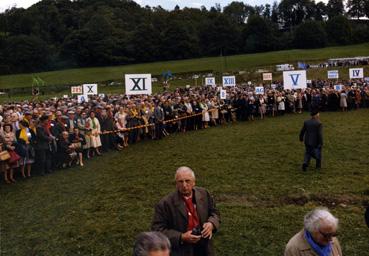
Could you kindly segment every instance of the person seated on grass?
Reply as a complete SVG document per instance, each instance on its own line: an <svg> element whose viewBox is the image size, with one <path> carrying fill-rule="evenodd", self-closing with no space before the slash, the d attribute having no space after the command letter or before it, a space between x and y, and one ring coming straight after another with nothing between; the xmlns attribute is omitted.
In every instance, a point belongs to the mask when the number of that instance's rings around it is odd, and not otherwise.
<svg viewBox="0 0 369 256"><path fill-rule="evenodd" d="M284 256L299 256L303 255L310 256L341 256L342 254L341 248L338 240L337 239L338 219L333 216L326 208L316 208L304 216L304 228L290 239L286 246Z"/></svg>
<svg viewBox="0 0 369 256"><path fill-rule="evenodd" d="M62 131L60 139L59 137L58 146L58 154L59 160L62 165L62 168L71 167L72 164L74 160L77 160L77 153L75 149L73 144L69 141L69 135L67 131Z"/></svg>
<svg viewBox="0 0 369 256"><path fill-rule="evenodd" d="M171 246L168 238L163 234L159 232L143 232L138 235L135 242L133 250L133 256L169 256L170 254L170 248Z"/></svg>
<svg viewBox="0 0 369 256"><path fill-rule="evenodd" d="M85 137L81 134L78 127L76 127L73 129L73 133L69 135L69 140L71 144L72 148L77 154L78 157L77 162L80 166L84 166L83 161L83 147L86 143Z"/></svg>

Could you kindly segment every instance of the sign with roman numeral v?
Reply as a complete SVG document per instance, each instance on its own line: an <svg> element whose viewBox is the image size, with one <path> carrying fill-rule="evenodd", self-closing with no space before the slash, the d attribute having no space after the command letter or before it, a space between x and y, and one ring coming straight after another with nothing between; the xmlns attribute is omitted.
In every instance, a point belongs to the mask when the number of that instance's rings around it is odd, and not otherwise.
<svg viewBox="0 0 369 256"><path fill-rule="evenodd" d="M299 89L305 89L307 86L306 70L299 70L297 71L287 71L283 72L283 78L284 88L285 90L290 89L288 90Z"/></svg>
<svg viewBox="0 0 369 256"><path fill-rule="evenodd" d="M151 95L152 93L152 83L151 74L126 74L125 77L125 89L126 95Z"/></svg>

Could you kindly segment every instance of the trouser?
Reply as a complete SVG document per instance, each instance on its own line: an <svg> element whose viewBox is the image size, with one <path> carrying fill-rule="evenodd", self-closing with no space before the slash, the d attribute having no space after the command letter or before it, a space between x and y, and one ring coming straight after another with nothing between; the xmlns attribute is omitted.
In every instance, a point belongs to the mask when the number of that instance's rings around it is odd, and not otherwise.
<svg viewBox="0 0 369 256"><path fill-rule="evenodd" d="M305 145L304 163L305 166L309 166L310 160L312 158L316 159L316 168L321 168L321 157L322 159L321 147L314 147L307 145Z"/></svg>
<svg viewBox="0 0 369 256"><path fill-rule="evenodd" d="M43 174L51 172L51 152L47 149L39 149L41 150L37 150L36 153L37 158L36 159L37 165L40 171L40 174L45 175Z"/></svg>

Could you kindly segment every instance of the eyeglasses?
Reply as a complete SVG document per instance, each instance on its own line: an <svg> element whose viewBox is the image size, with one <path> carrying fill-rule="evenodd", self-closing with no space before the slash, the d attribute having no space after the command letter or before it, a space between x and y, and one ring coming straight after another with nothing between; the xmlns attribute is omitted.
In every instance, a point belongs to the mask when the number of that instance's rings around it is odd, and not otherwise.
<svg viewBox="0 0 369 256"><path fill-rule="evenodd" d="M324 233L319 230L318 230L321 235L326 239L330 239L339 235L338 234L337 232L331 233Z"/></svg>

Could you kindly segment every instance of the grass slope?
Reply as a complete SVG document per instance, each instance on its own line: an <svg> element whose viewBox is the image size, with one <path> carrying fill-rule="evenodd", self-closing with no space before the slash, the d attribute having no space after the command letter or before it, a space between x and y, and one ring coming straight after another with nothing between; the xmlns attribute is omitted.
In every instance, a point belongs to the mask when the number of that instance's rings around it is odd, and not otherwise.
<svg viewBox="0 0 369 256"><path fill-rule="evenodd" d="M123 80L124 74L135 73L150 73L154 75L160 75L163 71L170 70L174 73L195 72L210 70L221 72L243 70L253 70L258 67L266 67L274 70L273 64L294 63L298 61L307 61L311 62L318 61L325 61L330 58L339 57L369 56L369 43L364 44L309 50L291 50L243 55L238 55L226 57L216 57L195 59L176 61L161 62L122 66L93 68L73 69L40 73L34 74L41 77L49 85L64 85L93 82L101 82L111 80ZM31 86L32 80L32 74L14 75L0 76L0 89L8 88L25 87Z"/></svg>
<svg viewBox="0 0 369 256"><path fill-rule="evenodd" d="M1 255L69 255L130 255L134 238L139 232L149 230L155 204L165 195L174 189L174 170L181 165L191 166L196 172L198 185L208 188L215 197L222 216L221 231L214 237L218 255L281 255L289 238L301 228L304 214L315 206L324 205L330 207L341 223L340 237L344 255L369 255L368 230L364 224L362 203L369 201L369 161L368 157L369 125L369 109L346 113L322 113L321 117L324 127L323 169L319 172L311 170L303 174L300 168L303 156L303 146L297 139L303 121L308 115L291 115L259 121L238 123L184 134L175 134L160 141L148 141L133 145L122 152L113 152L90 161L84 167L58 171L46 177L36 177L12 186L0 185L1 203Z"/></svg>

